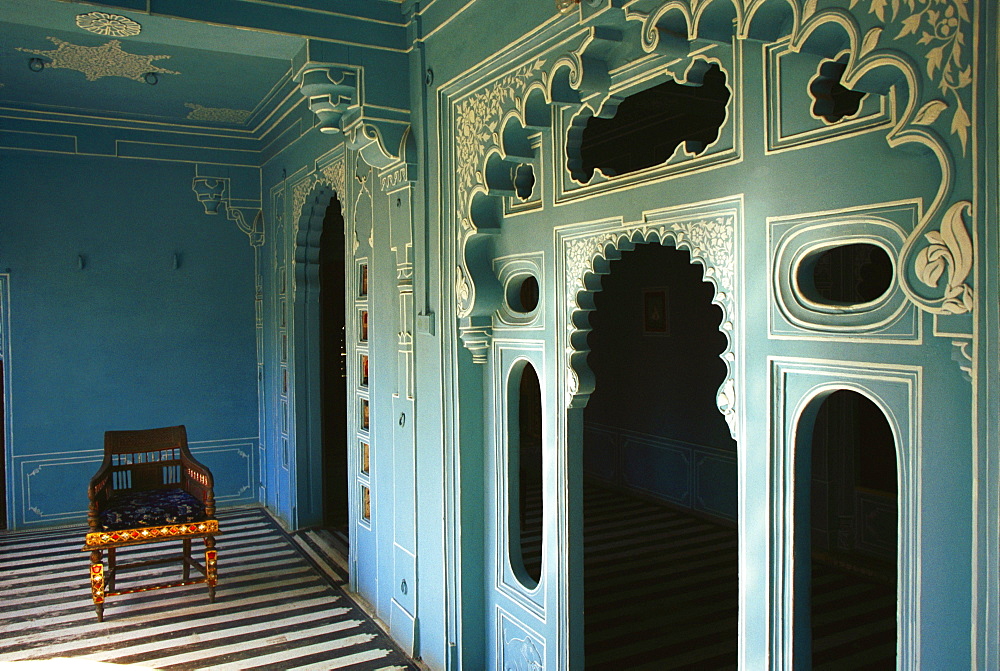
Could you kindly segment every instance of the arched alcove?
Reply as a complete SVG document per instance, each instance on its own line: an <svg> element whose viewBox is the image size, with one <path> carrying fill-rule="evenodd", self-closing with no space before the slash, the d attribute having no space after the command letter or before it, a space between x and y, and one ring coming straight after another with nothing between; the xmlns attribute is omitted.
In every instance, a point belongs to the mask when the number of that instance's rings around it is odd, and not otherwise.
<svg viewBox="0 0 1000 671"><path fill-rule="evenodd" d="M703 279L704 269L687 251L655 243L639 244L610 264L593 299L588 364L594 375L594 389L583 412L584 649L587 668L657 664L666 669L685 662L695 668L723 668L736 665L738 606L737 493L736 444L715 399L728 372L721 355L729 341L721 329L724 313L714 301L716 287Z"/></svg>
<svg viewBox="0 0 1000 671"><path fill-rule="evenodd" d="M866 395L852 389L838 389L814 398L799 421L796 446L795 525L796 586L795 607L795 666L844 669L867 668L895 668L897 645L898 483L896 438L884 411Z"/></svg>
<svg viewBox="0 0 1000 671"><path fill-rule="evenodd" d="M297 493L297 527L327 524L347 532L347 502L346 388L340 375L345 317L344 304L345 222L341 203L336 193L326 186L316 186L305 201L298 224L295 241L295 284L293 332L294 354L294 435Z"/></svg>

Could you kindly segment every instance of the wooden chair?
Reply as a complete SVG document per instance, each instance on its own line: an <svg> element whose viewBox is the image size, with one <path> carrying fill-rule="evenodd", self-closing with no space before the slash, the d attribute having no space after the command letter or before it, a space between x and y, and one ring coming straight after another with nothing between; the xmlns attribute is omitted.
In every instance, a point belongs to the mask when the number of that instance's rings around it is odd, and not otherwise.
<svg viewBox="0 0 1000 671"><path fill-rule="evenodd" d="M210 600L214 603L217 580L217 553L214 536L220 532L215 514L212 473L190 454L184 425L157 429L105 432L104 461L89 485L89 530L83 550L91 553L90 583L98 621L103 622L104 602L108 597L137 592L202 583L207 584ZM115 589L119 571L174 562L182 562L182 580ZM118 564L116 552L120 547L178 540L182 543L182 553L149 560ZM203 537L205 546L204 566L191 555L191 540ZM193 566L203 577L191 579L190 571ZM102 559L106 550L108 563L106 571Z"/></svg>

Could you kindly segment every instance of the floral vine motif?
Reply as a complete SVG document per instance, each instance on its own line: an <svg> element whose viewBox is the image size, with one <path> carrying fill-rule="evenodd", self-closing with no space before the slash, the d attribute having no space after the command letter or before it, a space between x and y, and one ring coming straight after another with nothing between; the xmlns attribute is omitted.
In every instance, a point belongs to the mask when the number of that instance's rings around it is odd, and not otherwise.
<svg viewBox="0 0 1000 671"><path fill-rule="evenodd" d="M544 667L538 650L531 638L513 639L507 643L508 650L505 658L504 671L541 671Z"/></svg>
<svg viewBox="0 0 1000 671"><path fill-rule="evenodd" d="M241 110L226 108L218 108L208 107L195 103L185 103L185 106L191 109L187 116L188 119L200 121L220 122L231 123L245 123L251 114L251 110Z"/></svg>
<svg viewBox="0 0 1000 671"><path fill-rule="evenodd" d="M974 258L973 244L967 229L963 214L972 212L971 202L961 201L951 206L944 216L940 231L930 231L924 235L931 244L919 253L915 262L915 270L917 277L929 287L936 288L946 270L948 271L946 289L941 309L946 314L962 314L974 310L975 292L965 281L972 269Z"/></svg>
<svg viewBox="0 0 1000 671"><path fill-rule="evenodd" d="M665 227L675 239L676 246L688 248L693 258L709 258L713 265L705 270L707 275L715 279L721 291L731 292L734 286L735 256L734 257L733 223L730 217L718 217L714 219L674 224Z"/></svg>
<svg viewBox="0 0 1000 671"><path fill-rule="evenodd" d="M968 7L970 0L868 0L870 13L874 14L881 22L898 21L903 25L894 39L919 34L918 44L932 46L925 55L927 76L932 80L938 78L938 87L944 96L953 98L955 106L951 121L951 133L959 137L964 153L966 149L971 121L961 95L962 90L970 86L973 77L970 52L965 47L967 31L971 26L971 18ZM925 116L925 123L932 123L944 109L939 101L929 119ZM849 8L853 8L862 0L851 0Z"/></svg>
<svg viewBox="0 0 1000 671"><path fill-rule="evenodd" d="M342 160L338 160L320 169L318 174L311 174L292 186L292 207L293 217L297 219L311 191L318 185L326 185L333 189L342 203L346 193L346 166Z"/></svg>
<svg viewBox="0 0 1000 671"><path fill-rule="evenodd" d="M484 180L477 170L488 148L497 143L496 135L504 104L518 98L543 65L543 60L537 60L520 67L497 80L490 86L459 103L456 108L456 133L457 171L460 187L466 191Z"/></svg>
<svg viewBox="0 0 1000 671"><path fill-rule="evenodd" d="M734 296L736 267L735 242L735 219L730 213L710 218L659 223L655 221L634 227L603 232L563 241L566 279L567 342L571 343L578 328L572 313L584 308L579 300L581 292L593 290L587 288L586 277L589 273L601 273L596 264L599 259L606 258L608 246L619 247L619 241L649 239L649 233L655 233L661 244L666 244L671 238L676 248L689 250L692 261L703 265L705 280L712 281L716 289L715 302L722 307L724 319L720 329L728 336L727 345L721 356L727 366L727 378L717 393L717 405L735 438L738 405L734 379ZM567 389L570 399L580 393L581 381L572 359L578 350L570 343L565 352L570 359L567 369Z"/></svg>
<svg viewBox="0 0 1000 671"><path fill-rule="evenodd" d="M463 309L467 308L471 295L471 288L466 274L462 266L458 265L456 268L456 277L455 288L458 305Z"/></svg>

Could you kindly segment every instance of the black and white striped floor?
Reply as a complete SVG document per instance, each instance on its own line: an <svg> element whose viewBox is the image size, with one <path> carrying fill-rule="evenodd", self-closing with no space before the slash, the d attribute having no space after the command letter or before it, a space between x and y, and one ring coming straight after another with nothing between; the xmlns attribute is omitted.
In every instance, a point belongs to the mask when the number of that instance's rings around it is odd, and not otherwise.
<svg viewBox="0 0 1000 671"><path fill-rule="evenodd" d="M0 574L3 578L3 607L0 616L0 662L60 658L130 664L159 669L274 669L417 670L365 613L335 585L336 575L307 558L299 546L261 509L251 509L220 514L223 533L218 539L220 580L215 604L209 602L204 584L109 598L103 623L97 623L89 592L88 554L81 552L84 529L0 534ZM119 550L122 562L161 551L165 543ZM125 587L130 575L148 580L154 573L181 569L161 566L121 574L118 587Z"/></svg>

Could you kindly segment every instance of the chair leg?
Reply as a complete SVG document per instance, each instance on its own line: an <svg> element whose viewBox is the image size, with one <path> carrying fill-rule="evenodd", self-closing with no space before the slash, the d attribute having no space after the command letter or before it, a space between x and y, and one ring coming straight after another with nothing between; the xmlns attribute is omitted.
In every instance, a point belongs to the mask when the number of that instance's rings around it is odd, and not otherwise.
<svg viewBox="0 0 1000 671"><path fill-rule="evenodd" d="M108 568L105 578L106 591L114 591L115 587L117 562L116 555L116 548L109 548L107 552Z"/></svg>
<svg viewBox="0 0 1000 671"><path fill-rule="evenodd" d="M215 539L211 536L205 536L205 557L206 579L209 591L210 602L215 603L215 593L217 582L217 552L215 549Z"/></svg>
<svg viewBox="0 0 1000 671"><path fill-rule="evenodd" d="M191 539L185 539L182 541L183 545L183 580L187 581L190 577L191 549Z"/></svg>
<svg viewBox="0 0 1000 671"><path fill-rule="evenodd" d="M91 571L90 576L91 580L92 596L97 616L98 622L103 622L104 601L105 597L104 572L104 567L102 559L102 553L99 549L91 552Z"/></svg>

